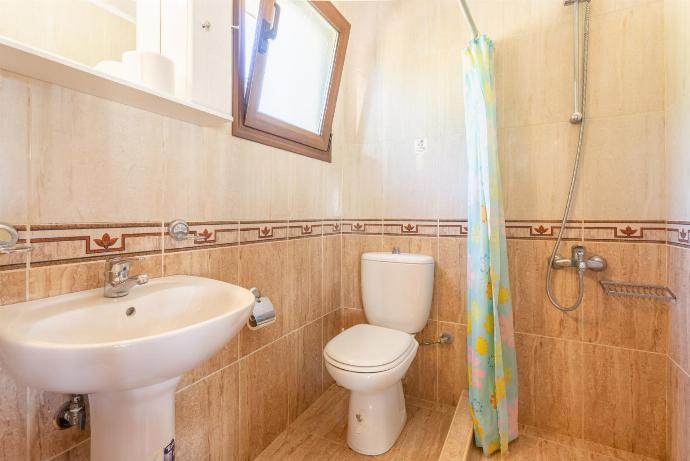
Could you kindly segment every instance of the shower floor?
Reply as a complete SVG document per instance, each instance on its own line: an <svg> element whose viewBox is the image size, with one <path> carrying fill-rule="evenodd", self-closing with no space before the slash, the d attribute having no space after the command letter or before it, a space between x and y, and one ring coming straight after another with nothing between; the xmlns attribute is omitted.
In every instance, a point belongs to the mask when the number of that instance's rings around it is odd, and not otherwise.
<svg viewBox="0 0 690 461"><path fill-rule="evenodd" d="M285 431L276 438L258 457L256 461L297 461L388 460L433 461L438 460L455 411L455 407L406 397L408 419L401 435L392 449L383 455L371 457L358 454L348 448L346 443L347 417L349 393L346 389L334 385L315 402Z"/></svg>
<svg viewBox="0 0 690 461"><path fill-rule="evenodd" d="M578 439L553 434L534 428L523 426L520 431L520 438L511 444L510 453L504 456L496 455L489 457L485 457L480 449L472 446L466 461L500 460L519 461L657 461L652 458L608 447Z"/></svg>

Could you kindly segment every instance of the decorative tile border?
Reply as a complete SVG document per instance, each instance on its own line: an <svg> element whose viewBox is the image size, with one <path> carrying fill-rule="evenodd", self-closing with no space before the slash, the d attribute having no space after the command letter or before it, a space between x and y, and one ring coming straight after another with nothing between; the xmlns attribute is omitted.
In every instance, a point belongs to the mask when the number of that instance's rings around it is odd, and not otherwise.
<svg viewBox="0 0 690 461"><path fill-rule="evenodd" d="M191 234L208 238L200 242L189 241L175 242L167 235L167 223L144 222L140 223L53 224L47 225L15 226L20 233L20 243L31 243L35 249L32 253L0 255L0 270L19 270L27 267L27 261L35 267L102 260L120 255L150 255L168 252L191 251L238 245L345 234L467 238L468 231L467 221L460 219L429 220L425 219L332 219L328 220L307 219L294 221L281 220L240 222L226 221L190 222ZM690 249L690 221L622 221L586 220L569 222L564 239L573 240L631 243L666 243ZM549 220L511 220L506 222L506 231L508 239L529 240L555 240L561 221Z"/></svg>
<svg viewBox="0 0 690 461"><path fill-rule="evenodd" d="M362 235L370 234L374 235L377 234L382 234L383 230L383 221L376 219L363 219L359 220L355 219L344 219L342 222L342 234L364 234Z"/></svg>
<svg viewBox="0 0 690 461"><path fill-rule="evenodd" d="M443 219L439 221L439 237L461 237L466 238L468 233L468 224L467 220L459 220Z"/></svg>
<svg viewBox="0 0 690 461"><path fill-rule="evenodd" d="M667 226L667 240L670 245L672 245L690 249L690 221L670 221Z"/></svg>
<svg viewBox="0 0 690 461"><path fill-rule="evenodd" d="M624 242L666 243L667 239L666 223L662 221L589 221L585 220L583 227L585 241Z"/></svg>
<svg viewBox="0 0 690 461"><path fill-rule="evenodd" d="M38 266L60 264L93 260L100 260L120 255L138 255L153 254L162 250L162 228L161 223L118 223L116 224L76 224L54 225L32 225L30 231L30 240L33 250L30 254L31 266Z"/></svg>
<svg viewBox="0 0 690 461"><path fill-rule="evenodd" d="M409 220L387 219L383 221L383 235L400 236L417 236L434 237L438 236L438 220Z"/></svg>
<svg viewBox="0 0 690 461"><path fill-rule="evenodd" d="M267 242L287 239L289 225L288 221L250 221L250 222L240 222L240 244L246 244L262 242Z"/></svg>
<svg viewBox="0 0 690 461"><path fill-rule="evenodd" d="M290 221L288 224L288 231L287 235L288 239L297 239L315 237L321 236L323 233L323 222L320 220L303 220L299 221Z"/></svg>
<svg viewBox="0 0 690 461"><path fill-rule="evenodd" d="M190 222L190 235L206 239L202 241L187 240L178 242L173 240L168 233L169 222L164 224L164 239L166 252L175 252L189 250L214 248L239 245L239 231L240 225L239 221L216 221L212 222Z"/></svg>

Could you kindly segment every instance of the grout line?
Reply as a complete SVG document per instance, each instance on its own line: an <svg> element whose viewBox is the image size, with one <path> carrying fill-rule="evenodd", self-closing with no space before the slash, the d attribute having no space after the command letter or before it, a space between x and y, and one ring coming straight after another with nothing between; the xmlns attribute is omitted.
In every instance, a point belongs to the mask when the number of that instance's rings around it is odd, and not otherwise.
<svg viewBox="0 0 690 461"><path fill-rule="evenodd" d="M62 456L62 455L66 454L77 447L85 443L90 442L90 437L89 437L84 440L55 455L51 457L44 461L52 461L56 460Z"/></svg>
<svg viewBox="0 0 690 461"><path fill-rule="evenodd" d="M288 336L316 323L323 320L326 317L335 311L331 311L312 321L296 329L291 331L264 345L244 356L239 358L228 364L218 369L196 381L193 382L181 388L176 390L176 394L181 392L223 371L232 366L241 362L282 340Z"/></svg>
<svg viewBox="0 0 690 461"><path fill-rule="evenodd" d="M670 361L684 374L685 374L688 379L690 379L690 373L687 371L670 356L667 356Z"/></svg>

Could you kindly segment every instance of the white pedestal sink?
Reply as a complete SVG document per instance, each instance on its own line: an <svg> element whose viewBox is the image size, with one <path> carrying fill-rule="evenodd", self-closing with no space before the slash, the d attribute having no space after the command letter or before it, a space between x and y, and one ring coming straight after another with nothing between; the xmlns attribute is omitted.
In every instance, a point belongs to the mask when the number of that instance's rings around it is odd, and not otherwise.
<svg viewBox="0 0 690 461"><path fill-rule="evenodd" d="M254 296L246 289L222 282L190 276L174 276L153 279L146 285L133 288L128 296L116 299L104 299L102 288L3 307L0 311L0 357L11 373L21 382L34 388L63 393L88 394L90 402L91 456L93 461L171 461L174 457L163 453L174 440L175 388L182 374L207 360L237 334L247 320L254 302Z"/></svg>

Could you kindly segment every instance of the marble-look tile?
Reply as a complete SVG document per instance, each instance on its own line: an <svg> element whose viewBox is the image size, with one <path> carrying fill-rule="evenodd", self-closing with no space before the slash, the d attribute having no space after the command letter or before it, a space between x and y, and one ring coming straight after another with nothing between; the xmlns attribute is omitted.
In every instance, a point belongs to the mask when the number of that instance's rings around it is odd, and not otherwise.
<svg viewBox="0 0 690 461"><path fill-rule="evenodd" d="M29 87L26 80L17 75L1 71L0 76L0 104L6 115L0 119L0 160L3 166L0 170L0 182L3 186L0 213L3 222L25 224L29 222L29 213L28 204L29 194L28 190L29 180Z"/></svg>
<svg viewBox="0 0 690 461"><path fill-rule="evenodd" d="M240 459L255 459L288 425L288 400L289 374L287 364L289 357L286 338L282 338L275 342L240 361L240 443Z"/></svg>
<svg viewBox="0 0 690 461"><path fill-rule="evenodd" d="M49 266L29 269L29 298L32 300L56 296L69 293L100 288L104 286L105 261ZM161 277L161 255L145 256L144 261L135 261L131 263L130 271L131 275L147 274L152 278Z"/></svg>
<svg viewBox="0 0 690 461"><path fill-rule="evenodd" d="M593 220L603 220L615 218L617 220L664 220L666 216L665 139L665 113L660 111L650 113L636 114L589 120L580 173L581 191L578 195L584 217ZM569 168L560 167L556 169L570 173ZM565 188L554 185L555 190L562 190L565 194ZM564 197L558 203L563 206ZM628 100L636 100L627 96Z"/></svg>
<svg viewBox="0 0 690 461"><path fill-rule="evenodd" d="M256 458L256 461L309 461L318 460L347 461L356 459L356 455L347 447L300 430L294 429L289 429L282 433Z"/></svg>
<svg viewBox="0 0 690 461"><path fill-rule="evenodd" d="M88 439L90 435L90 430L88 418L85 431L81 431L77 426L64 430L58 430L53 423L56 410L71 397L67 394L52 393L34 389L29 389L29 413L28 417L29 439L29 457L31 461L41 461L55 456Z"/></svg>
<svg viewBox="0 0 690 461"><path fill-rule="evenodd" d="M572 171L563 165L571 165L574 159L579 129L566 121L556 123L542 124L504 128L499 132L501 169L506 220L552 219L557 220L562 216L567 190L565 186L570 183ZM583 200L580 179L571 209L570 218L577 219L583 217Z"/></svg>
<svg viewBox="0 0 690 461"><path fill-rule="evenodd" d="M23 460L27 458L27 428L26 424L27 412L27 388L19 384L10 376L6 370L0 368L0 419L3 423L0 433L0 459L13 460Z"/></svg>
<svg viewBox="0 0 690 461"><path fill-rule="evenodd" d="M404 394L424 399L434 401L437 399L437 395L438 375L437 370L439 365L438 358L438 346L420 346L403 380ZM418 342L428 341L432 341L438 338L438 321L429 320L424 330L415 335Z"/></svg>
<svg viewBox="0 0 690 461"><path fill-rule="evenodd" d="M324 211L323 174L322 161L299 155L290 156L288 185L290 220L309 219L315 217L321 217Z"/></svg>
<svg viewBox="0 0 690 461"><path fill-rule="evenodd" d="M611 280L624 282L666 285L666 249L665 245L647 244L624 244L592 242L585 245L589 253L601 255L607 259L608 267L605 271L588 278L587 292L594 295L593 301L585 303L582 308L584 323L584 339L588 342L665 353L667 348L668 326L668 306L666 302L631 298L606 296L598 284L598 280Z"/></svg>
<svg viewBox="0 0 690 461"><path fill-rule="evenodd" d="M521 332L570 339L580 339L582 330L582 309L567 313L560 312L551 305L546 294L545 283L548 260L555 242L540 240L508 240L508 246L512 296L516 331ZM554 271L552 281L553 293L561 303L571 305L577 297L577 276L569 271ZM566 254L570 251L570 243L564 243L559 253ZM588 290L586 302L593 294L593 290Z"/></svg>
<svg viewBox="0 0 690 461"><path fill-rule="evenodd" d="M361 292L361 255L366 252L383 251L382 240L380 236L343 235L342 272L342 306L346 308L362 308Z"/></svg>
<svg viewBox="0 0 690 461"><path fill-rule="evenodd" d="M0 294L0 306L25 301L26 297L26 270L19 270L17 271L12 271L0 272Z"/></svg>
<svg viewBox="0 0 690 461"><path fill-rule="evenodd" d="M234 284L237 284L239 280L239 249L236 247L226 247L217 249L185 251L166 253L164 257L164 271L166 276L177 275L189 275L209 278Z"/></svg>
<svg viewBox="0 0 690 461"><path fill-rule="evenodd" d="M291 427L278 437L260 456L260 460L303 460L332 459L363 460L372 458L357 453L347 448L346 443L349 391L334 385L327 391L298 418ZM453 407L407 398L408 420L396 443L390 451L374 458L384 460L437 460L440 453L453 417Z"/></svg>
<svg viewBox="0 0 690 461"><path fill-rule="evenodd" d="M669 245L668 262L668 281L670 289L677 295L677 301L668 305L669 309L669 356L686 371L690 369L690 250L676 247Z"/></svg>
<svg viewBox="0 0 690 461"><path fill-rule="evenodd" d="M293 421L311 405L321 394L323 390L322 382L323 374L322 337L322 320L317 320L293 332L287 336L287 347L289 355L288 367L289 371L288 396L289 422Z"/></svg>
<svg viewBox="0 0 690 461"><path fill-rule="evenodd" d="M438 345L438 368L438 401L450 405L457 405L461 395L468 388L467 365L467 326L455 323L438 322L438 335L448 332L453 335L453 343L449 345Z"/></svg>
<svg viewBox="0 0 690 461"><path fill-rule="evenodd" d="M56 457L50 459L50 461L91 461L90 450L90 439L89 439L70 449L66 452L61 454Z"/></svg>
<svg viewBox="0 0 690 461"><path fill-rule="evenodd" d="M322 314L323 254L323 241L322 237L290 240L287 243L287 278L285 314L285 331L289 332L301 327L319 318Z"/></svg>
<svg viewBox="0 0 690 461"><path fill-rule="evenodd" d="M341 307L341 271L342 235L331 235L324 237L323 264L323 289L322 314L329 313Z"/></svg>
<svg viewBox="0 0 690 461"><path fill-rule="evenodd" d="M660 459L665 459L666 447L665 433L666 423L666 357L662 355L589 344L583 344L583 361L585 365L584 394L584 438L608 446Z"/></svg>
<svg viewBox="0 0 690 461"><path fill-rule="evenodd" d="M471 449L473 438L473 424L470 413L470 409L467 394L466 392L462 392L459 398L450 427L438 461L466 461L469 455L469 450Z"/></svg>
<svg viewBox="0 0 690 461"><path fill-rule="evenodd" d="M226 367L239 359L239 337L235 336L219 351L206 361L184 374L177 387L178 389L182 389L208 376L213 373Z"/></svg>
<svg viewBox="0 0 690 461"><path fill-rule="evenodd" d="M680 461L685 460L690 452L690 435L688 431L690 427L690 376L679 368L673 363L669 362L668 405L668 459L671 461Z"/></svg>
<svg viewBox="0 0 690 461"><path fill-rule="evenodd" d="M246 245L240 247L240 286L249 288L256 287L260 289L262 296L269 297L276 309L276 321L269 325L257 330L250 330L245 326L240 333L240 356L242 357L282 336L286 325L287 285L286 275L287 259L287 242L273 242L261 244Z"/></svg>
<svg viewBox="0 0 690 461"><path fill-rule="evenodd" d="M47 83L31 81L31 188L30 215L32 223L107 222L128 222L154 219L162 221L163 188L158 186L163 179L164 169L162 117L158 115Z"/></svg>
<svg viewBox="0 0 690 461"><path fill-rule="evenodd" d="M385 158L381 144L377 143L358 144L354 143L348 143L342 147L344 151L343 170L343 197L342 212L344 217L356 217L360 219L380 219L384 214L384 203L383 180L385 172Z"/></svg>
<svg viewBox="0 0 690 461"><path fill-rule="evenodd" d="M239 364L234 364L183 390L176 395L176 454L180 459L209 460L239 460L239 419L240 415L239 386Z"/></svg>
<svg viewBox="0 0 690 461"><path fill-rule="evenodd" d="M593 17L591 23L591 43L607 43L605 47L592 46L590 53L590 66L593 71L589 77L588 114L594 118L614 115L660 111L664 110L664 73L658 70L664 68L664 53L659 51L664 49L664 18L663 14L664 2L651 2L639 6ZM570 72L571 66L565 66Z"/></svg>
<svg viewBox="0 0 690 461"><path fill-rule="evenodd" d="M438 243L439 247L435 275L434 298L439 320L448 322L467 323L466 302L467 244L466 239L454 238L440 238Z"/></svg>
<svg viewBox="0 0 690 461"><path fill-rule="evenodd" d="M582 390L584 386L583 365L583 351L581 343L552 338L542 337L517 333L516 338L516 345L518 353L519 393L520 420L522 424L527 424L551 430L558 433L577 437L581 437L583 424L583 397Z"/></svg>
<svg viewBox="0 0 690 461"><path fill-rule="evenodd" d="M368 323L365 315L363 309L343 308L342 311L342 316L341 329L344 330L349 328L358 324Z"/></svg>
<svg viewBox="0 0 690 461"><path fill-rule="evenodd" d="M341 332L341 330L343 319L342 310L333 311L322 318L322 334L321 350L320 352L322 358L323 356L323 351L327 343ZM322 360L323 365L322 372L322 390L324 391L328 389L331 385L335 384L335 381L328 372L325 366L325 361Z"/></svg>

